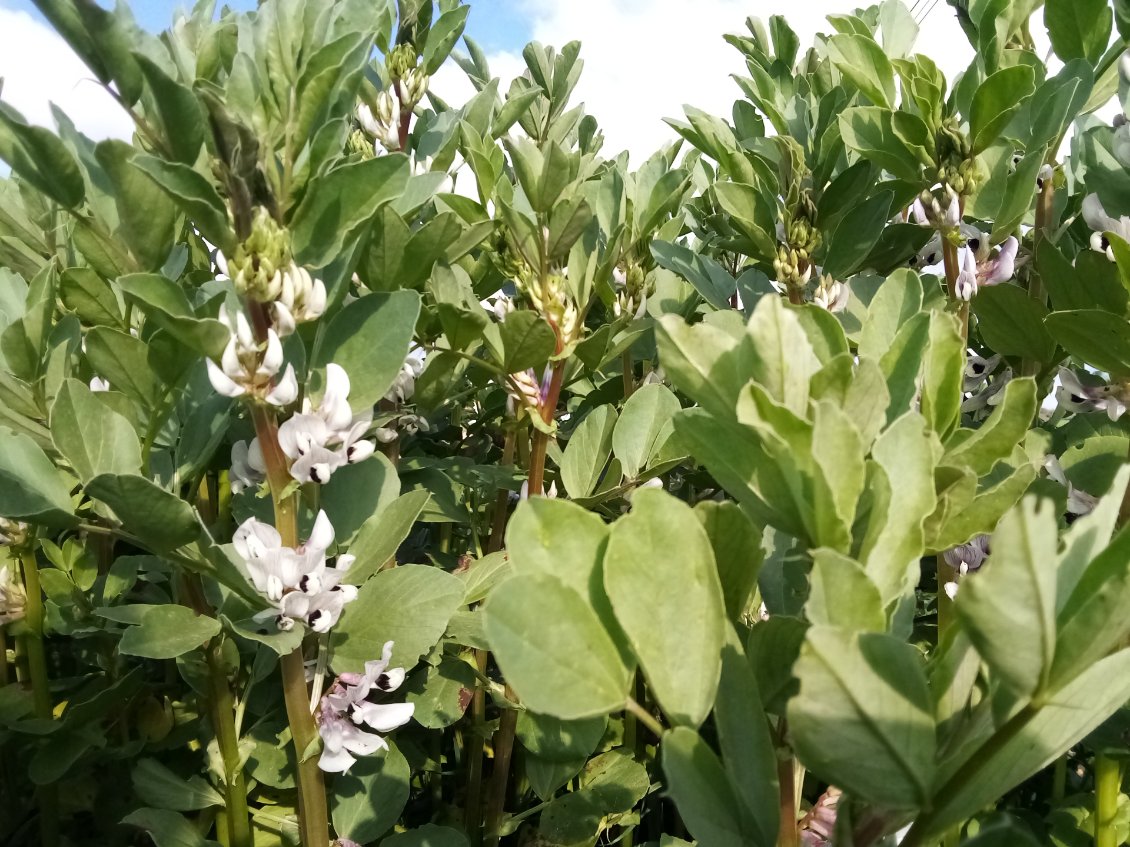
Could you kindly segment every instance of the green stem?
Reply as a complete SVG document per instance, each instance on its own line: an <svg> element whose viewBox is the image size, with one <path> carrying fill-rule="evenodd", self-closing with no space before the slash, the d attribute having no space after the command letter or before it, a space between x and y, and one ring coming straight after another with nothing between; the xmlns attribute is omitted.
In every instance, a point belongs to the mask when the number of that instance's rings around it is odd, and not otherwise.
<svg viewBox="0 0 1130 847"><path fill-rule="evenodd" d="M504 813L511 761L514 747L518 714L518 709L509 708L501 711L499 727L494 736L494 765L489 791L486 815L486 843L493 846L498 844L500 836L499 828ZM506 692L509 699L517 699L511 688L507 685Z"/></svg>
<svg viewBox="0 0 1130 847"><path fill-rule="evenodd" d="M234 702L222 656L222 638L215 638L205 651L209 673L209 681L211 692L213 726L224 768L224 784L228 847L252 847L253 841L247 801L247 786L243 767L240 760Z"/></svg>
<svg viewBox="0 0 1130 847"><path fill-rule="evenodd" d="M1095 847L1118 847L1122 842L1118 839L1116 822L1122 777L1120 762L1103 754L1097 754L1095 762L1095 790L1094 841Z"/></svg>
<svg viewBox="0 0 1130 847"><path fill-rule="evenodd" d="M634 365L630 349L623 352L622 357L622 368L623 374L624 396L625 400L629 399L635 390Z"/></svg>
<svg viewBox="0 0 1130 847"><path fill-rule="evenodd" d="M938 632L938 642L941 643L943 634L949 631L955 619L953 599L944 590L945 583L956 582L958 577L957 570L946 562L942 553L936 555Z"/></svg>
<svg viewBox="0 0 1130 847"><path fill-rule="evenodd" d="M626 701L624 707L626 711L646 727L658 738L662 738L665 731L663 726L652 714L633 698L629 697Z"/></svg>
<svg viewBox="0 0 1130 847"><path fill-rule="evenodd" d="M1040 243L1046 238L1050 238L1055 194L1054 179L1044 179L1042 188L1037 198L1033 236L1033 258ZM1046 292L1040 275L1033 262L1028 274L1028 295L1042 305L1046 305ZM1021 376L1037 376L1041 369L1041 363L1024 357L1021 361L1019 372Z"/></svg>
<svg viewBox="0 0 1130 847"><path fill-rule="evenodd" d="M294 746L297 777L299 829L302 847L327 847L329 827L327 803L323 776L316 757L304 758L316 740L318 732L309 705L309 692L306 685L303 650L300 644L294 651L281 657L280 664L286 709ZM298 547L297 510L296 496L285 494L291 483L286 457L278 443L278 427L274 412L259 404L252 404L251 414L262 451L274 507L275 522L283 547Z"/></svg>
<svg viewBox="0 0 1130 847"><path fill-rule="evenodd" d="M1053 775L1052 798L1053 802L1058 802L1063 800L1066 794L1067 770L1067 755L1066 753L1057 759L1054 766Z"/></svg>
<svg viewBox="0 0 1130 847"><path fill-rule="evenodd" d="M44 608L35 552L29 549L22 554L21 558L26 594L25 623L29 632L22 638L27 658L28 672L32 688L35 713L38 718L48 720L53 719L53 710L44 642ZM55 847L59 840L59 818L57 785L39 786L36 792L39 808L41 842L44 847Z"/></svg>
<svg viewBox="0 0 1130 847"><path fill-rule="evenodd" d="M777 767L778 773L780 813L777 847L799 847L799 834L796 783L795 759L789 755L778 759Z"/></svg>

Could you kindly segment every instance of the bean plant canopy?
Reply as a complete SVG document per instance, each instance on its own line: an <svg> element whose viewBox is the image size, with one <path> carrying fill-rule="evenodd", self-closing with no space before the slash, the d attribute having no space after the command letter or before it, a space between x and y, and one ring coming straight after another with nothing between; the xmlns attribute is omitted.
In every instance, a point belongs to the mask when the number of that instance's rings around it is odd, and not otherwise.
<svg viewBox="0 0 1130 847"><path fill-rule="evenodd" d="M599 119L577 102L583 46L528 44L520 77L500 81L465 28L471 8L457 0L264 0L244 14L201 0L158 35L137 26L127 3L38 0L34 3L135 126L131 140L92 140L56 108L53 128L34 126L0 100L0 386L0 841L5 845L207 847L539 847L1116 846L1130 837L1124 773L1130 745L1130 81L1130 2L1119 0L949 0L976 58L951 80L922 52L915 13L898 0L831 15L810 47L778 16L719 38L744 61L744 73L699 84L734 87L732 110L667 118L671 142L640 163L605 147ZM449 104L431 83L440 70L469 79L470 100Z"/></svg>

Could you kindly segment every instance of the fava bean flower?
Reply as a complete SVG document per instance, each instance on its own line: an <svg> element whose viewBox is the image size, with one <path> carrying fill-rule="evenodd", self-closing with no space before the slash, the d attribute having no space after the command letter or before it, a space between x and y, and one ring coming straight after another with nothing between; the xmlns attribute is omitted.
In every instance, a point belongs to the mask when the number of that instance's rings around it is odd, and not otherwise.
<svg viewBox="0 0 1130 847"><path fill-rule="evenodd" d="M1094 231L1090 239L1090 245L1091 249L1106 255L1109 261L1115 261L1115 256L1107 233L1113 233L1130 242L1130 216L1122 216L1116 219L1108 215L1102 203L1096 194L1089 194L1083 199L1081 209L1083 217L1088 226Z"/></svg>
<svg viewBox="0 0 1130 847"><path fill-rule="evenodd" d="M212 359L207 360L208 376L215 390L226 397L249 396L275 406L287 406L298 398L298 385L293 366L288 363L283 371L284 362L281 341L274 329L268 329L266 343L260 344L256 341L248 320L242 312L236 312L234 317L225 310L220 312L220 318L231 334L218 366ZM282 377L276 380L281 369Z"/></svg>
<svg viewBox="0 0 1130 847"><path fill-rule="evenodd" d="M24 617L27 597L24 587L14 572L8 565L0 567L0 625L6 624Z"/></svg>
<svg viewBox="0 0 1130 847"><path fill-rule="evenodd" d="M1080 413L1104 411L1112 421L1118 420L1127 409L1127 389L1115 385L1097 386L1085 384L1077 373L1062 367L1058 375L1059 386L1056 391L1056 398L1059 405L1068 411Z"/></svg>
<svg viewBox="0 0 1130 847"><path fill-rule="evenodd" d="M356 762L356 756L367 755L389 746L380 733L387 733L407 723L414 713L414 703L381 703L370 700L370 696L390 693L400 687L406 676L404 668L389 668L393 645L391 641L384 644L381 659L366 662L364 674L342 673L321 699L316 718L324 747L318 764L323 771L345 773Z"/></svg>
<svg viewBox="0 0 1130 847"><path fill-rule="evenodd" d="M346 554L338 556L333 567L327 563L326 552L333 543L336 534L324 512L319 512L309 539L297 548L283 547L280 533L273 527L251 517L238 527L232 540L236 551L246 564L248 574L254 587L274 604L274 608L256 615L257 620L276 618L280 630L290 630L296 621L301 621L317 632L326 632L337 622L346 604L357 598L356 586L340 584L354 557Z"/></svg>
<svg viewBox="0 0 1130 847"><path fill-rule="evenodd" d="M280 426L278 435L280 448L292 461L289 474L299 482L315 482L321 484L328 482L334 471L347 464L358 462L372 455L375 450L375 443L362 439L372 422L372 410L367 410L355 415L349 404L350 380L344 369L331 362L327 367L325 391L318 405L314 406L308 398L304 400L302 413L293 416Z"/></svg>

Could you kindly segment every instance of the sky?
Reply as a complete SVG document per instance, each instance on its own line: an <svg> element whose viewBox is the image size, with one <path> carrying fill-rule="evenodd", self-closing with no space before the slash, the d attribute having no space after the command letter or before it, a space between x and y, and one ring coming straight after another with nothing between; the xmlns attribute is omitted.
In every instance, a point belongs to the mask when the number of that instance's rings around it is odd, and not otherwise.
<svg viewBox="0 0 1130 847"><path fill-rule="evenodd" d="M729 75L745 72L741 55L722 40L723 32L745 33L745 16L784 15L807 47L817 31L830 32L825 15L851 9L864 0L472 0L467 32L484 49L493 73L503 79L503 90L524 68L520 50L529 39L556 46L578 38L585 67L573 98L598 119L606 138L605 155L628 149L634 165L675 136L662 118L682 118L682 104L690 104L717 115L727 116L740 91ZM36 124L53 126L49 105L52 101L70 115L80 129L93 138L129 136L132 124L90 77L88 71L58 36L43 22L30 0L0 0L0 77L4 78L2 97ZM934 58L951 79L971 62L972 51L945 0L939 0L925 20L918 42L918 49ZM154 32L168 25L184 0L136 0L129 4L140 24ZM449 61L433 82L434 89L450 103L460 103L473 91L458 67ZM254 0L229 0L229 5L243 9L254 7ZM1042 27L1034 26L1039 41Z"/></svg>

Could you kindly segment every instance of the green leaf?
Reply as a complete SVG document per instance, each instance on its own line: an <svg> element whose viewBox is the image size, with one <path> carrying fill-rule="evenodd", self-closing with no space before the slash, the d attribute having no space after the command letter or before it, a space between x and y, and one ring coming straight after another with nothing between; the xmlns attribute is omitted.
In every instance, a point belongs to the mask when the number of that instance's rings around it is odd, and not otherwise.
<svg viewBox="0 0 1130 847"><path fill-rule="evenodd" d="M400 496L380 508L362 524L349 548L349 552L356 557L345 577L345 582L352 584L361 584L392 560L400 546L407 537L430 497L426 489L418 489Z"/></svg>
<svg viewBox="0 0 1130 847"><path fill-rule="evenodd" d="M329 482L321 487L321 505L335 530L337 543L344 546L349 544L350 540L363 524L396 499L400 490L400 482L395 468L386 456L378 452L374 456L361 462L347 465L335 471ZM350 582L355 578L351 573Z"/></svg>
<svg viewBox="0 0 1130 847"><path fill-rule="evenodd" d="M132 162L137 151L125 142L107 139L96 146L95 155L113 186L114 198L120 224L116 234L123 239L143 269L159 269L169 256L176 234L178 210L168 196L142 171Z"/></svg>
<svg viewBox="0 0 1130 847"><path fill-rule="evenodd" d="M193 825L182 815L174 811L146 808L142 808L134 811L121 820L123 824L135 826L146 831L152 839L155 847L219 847L217 842L205 839Z"/></svg>
<svg viewBox="0 0 1130 847"><path fill-rule="evenodd" d="M186 164L170 162L149 155L137 154L131 162L146 174L180 206L204 237L227 253L235 247L235 238L228 221L226 209L216 190L205 177Z"/></svg>
<svg viewBox="0 0 1130 847"><path fill-rule="evenodd" d="M1107 48L1113 27L1113 13L1107 0L1047 0L1044 9L1044 19L1052 47L1058 57L1066 62L1076 59L1085 59L1093 65L1097 63Z"/></svg>
<svg viewBox="0 0 1130 847"><path fill-rule="evenodd" d="M1056 518L1052 501L1028 497L1002 519L993 534L992 564L975 578L963 581L955 605L961 623L978 652L988 663L994 679L998 679L1014 694L1021 698L1031 697L1045 687L1051 668L1056 644L1056 568L1048 554L1057 548Z"/></svg>
<svg viewBox="0 0 1130 847"><path fill-rule="evenodd" d="M543 368L555 351L556 337L553 330L545 319L532 310L522 310L509 313L499 327L503 352L502 364L507 373L515 373L531 368Z"/></svg>
<svg viewBox="0 0 1130 847"><path fill-rule="evenodd" d="M893 67L883 50L873 39L862 35L835 35L827 41L828 56L837 69L861 91L874 105L894 109L896 97Z"/></svg>
<svg viewBox="0 0 1130 847"><path fill-rule="evenodd" d="M899 137L894 128L894 113L889 109L877 107L853 107L843 111L838 120L840 133L846 146L868 160L899 178L917 182L921 180L922 164L917 155Z"/></svg>
<svg viewBox="0 0 1130 847"><path fill-rule="evenodd" d="M614 642L585 598L556 578L544 573L519 573L497 586L485 605L485 627L490 646L503 673L525 705L532 710L566 720L594 717L622 709L627 697L631 673Z"/></svg>
<svg viewBox="0 0 1130 847"><path fill-rule="evenodd" d="M916 648L892 636L878 633L857 633L835 627L813 626L808 630L805 646L796 666L801 692L789 702L788 716L791 735L799 759L816 774L870 802L892 809L917 809L929 804L934 777L935 731L932 706L921 654Z"/></svg>
<svg viewBox="0 0 1130 847"><path fill-rule="evenodd" d="M104 473L137 474L142 465L141 446L133 426L124 418L98 399L86 386L76 380L66 379L57 395L51 411L51 433L55 445L84 482Z"/></svg>
<svg viewBox="0 0 1130 847"><path fill-rule="evenodd" d="M117 284L127 298L139 307L153 323L166 331L182 344L200 354L214 358L219 358L231 335L231 331L220 321L212 318L197 318L183 290L175 283L160 274L139 273L118 277Z"/></svg>
<svg viewBox="0 0 1130 847"><path fill-rule="evenodd" d="M611 454L613 432L617 422L617 414L614 406L607 404L590 411L570 436L563 454L560 470L561 479L567 493L574 499L587 497L592 494L600 480Z"/></svg>
<svg viewBox="0 0 1130 847"><path fill-rule="evenodd" d="M141 52L133 52L134 59L154 95L153 99L169 146L175 160L189 166L194 164L204 140L205 120L200 108L199 102L191 89L168 76L162 68Z"/></svg>
<svg viewBox="0 0 1130 847"><path fill-rule="evenodd" d="M361 672L365 662L379 657L382 645L389 640L394 642L392 665L410 668L439 642L453 614L463 605L464 587L460 579L435 567L423 565L405 565L376 573L361 586L356 600L347 606L341 620L331 633L331 642L337 671Z"/></svg>
<svg viewBox="0 0 1130 847"><path fill-rule="evenodd" d="M152 607L142 617L139 625L128 627L123 633L118 645L118 653L154 659L171 659L193 650L221 632L221 625L216 619L198 614L187 607L173 604Z"/></svg>
<svg viewBox="0 0 1130 847"><path fill-rule="evenodd" d="M102 501L112 509L127 530L144 541L146 545L158 551L170 550L193 541L199 536L200 528L195 515L188 503L142 476L107 473L92 478L85 486L89 495Z"/></svg>
<svg viewBox="0 0 1130 847"><path fill-rule="evenodd" d="M1089 666L1069 684L1059 690L1040 709L1028 709L1016 717L1006 733L991 738L985 743L994 745L991 750L984 750L984 745L968 750L963 759L980 756L980 762L956 779L948 780L935 794L927 839L932 835L937 838L951 826L967 819L1031 776L1058 759L1123 705L1130 696L1130 650L1122 650Z"/></svg>
<svg viewBox="0 0 1130 847"><path fill-rule="evenodd" d="M334 778L330 804L333 825L337 835L362 843L370 843L392 828L399 818L409 797L411 776L409 764L395 744L391 742L384 753L360 757L347 773Z"/></svg>
<svg viewBox="0 0 1130 847"><path fill-rule="evenodd" d="M625 477L635 479L641 471L651 467L655 458L672 432L672 418L681 408L678 398L662 384L651 384L639 388L626 402L612 435L612 443L614 454L621 463Z"/></svg>
<svg viewBox="0 0 1130 847"><path fill-rule="evenodd" d="M74 209L81 204L85 196L85 185L79 165L72 153L58 136L45 128L28 125L18 113L6 104L0 104L0 159L8 163L18 176L65 208Z"/></svg>
<svg viewBox="0 0 1130 847"><path fill-rule="evenodd" d="M317 368L332 362L340 365L349 374L351 387L349 401L354 408L363 408L375 405L390 389L403 364L411 343L420 307L420 297L415 291L398 291L386 294L369 294L350 303L335 316L326 329L326 336L317 359Z"/></svg>
<svg viewBox="0 0 1130 847"><path fill-rule="evenodd" d="M429 29L422 50L422 60L424 72L430 76L434 76L448 56L463 32L470 7L460 6L442 14Z"/></svg>
<svg viewBox="0 0 1130 847"><path fill-rule="evenodd" d="M708 304L719 310L729 310L729 299L735 290L735 283L732 277L710 257L702 255L676 243L652 241L650 248L652 256L660 266L677 274L689 282Z"/></svg>
<svg viewBox="0 0 1130 847"><path fill-rule="evenodd" d="M664 492L640 489L633 496L631 513L614 524L604 559L604 584L617 618L632 646L651 689L665 714L675 723L698 727L710 712L718 684L725 609L710 541L692 509ZM646 605L638 601L644 596L652 598Z"/></svg>
<svg viewBox="0 0 1130 847"><path fill-rule="evenodd" d="M1028 215L1034 204L1036 193L1033 188L1040 169L1044 162L1044 149L1040 145L1030 149L1026 155L1007 178L1001 203L995 217L991 235L991 242L999 242L1015 231ZM1032 98L1033 103L1039 102L1039 93Z"/></svg>
<svg viewBox="0 0 1130 847"><path fill-rule="evenodd" d="M718 327L705 323L689 325L678 315L663 315L655 326L656 342L662 366L677 387L707 410L718 415L732 415L737 401L751 378L750 370L752 354L748 337L738 338Z"/></svg>
<svg viewBox="0 0 1130 847"><path fill-rule="evenodd" d="M880 238L890 216L890 209L894 196L893 192L888 191L878 193L859 204L843 216L832 236L825 259L824 272L838 279L846 279L861 268Z"/></svg>
<svg viewBox="0 0 1130 847"><path fill-rule="evenodd" d="M552 575L587 599L598 613L607 611L601 580L601 565L610 529L599 516L570 501L537 497L521 502L507 525L506 545L514 573L541 573Z"/></svg>
<svg viewBox="0 0 1130 847"><path fill-rule="evenodd" d="M921 401L921 410L923 415L942 439L946 439L960 423L961 402L964 395L963 382L966 359L965 350L966 344L960 328L960 323L954 315L933 311L930 320L930 340L923 366L923 381Z"/></svg>
<svg viewBox="0 0 1130 847"><path fill-rule="evenodd" d="M731 621L737 621L746 610L764 559L764 551L761 545L762 530L732 501L703 500L694 507L695 514L705 529L712 548L727 615Z"/></svg>
<svg viewBox="0 0 1130 847"><path fill-rule="evenodd" d="M853 527L857 504L863 491L866 475L865 461L866 445L851 418L837 405L829 401L819 401L815 407L815 423L812 436L812 459L815 465L814 504L819 543L834 547L844 552L850 549Z"/></svg>
<svg viewBox="0 0 1130 847"><path fill-rule="evenodd" d="M132 782L139 799L150 806L178 811L191 811L224 805L224 799L216 790L199 776L193 775L187 779L171 770L156 759L141 759L132 771Z"/></svg>
<svg viewBox="0 0 1130 847"><path fill-rule="evenodd" d="M983 339L994 352L1010 356L1018 356L1042 363L1055 362L1056 343L1045 327L1044 321L1049 310L1016 284L1002 284L982 288L972 303Z"/></svg>
<svg viewBox="0 0 1130 847"><path fill-rule="evenodd" d="M887 428L876 441L871 452L878 468L889 483L892 496L897 496L897 510L877 509L872 505L872 524L863 543L859 558L863 562L868 575L878 587L885 606L905 591L917 579L919 559L924 551L924 521L937 508L934 488L935 442L931 443L924 420L918 414L911 412L903 415Z"/></svg>
<svg viewBox="0 0 1130 847"><path fill-rule="evenodd" d="M545 760L565 763L586 758L592 754L604 735L608 721L604 716L576 721L564 721L524 709L518 716L517 734L527 751Z"/></svg>
<svg viewBox="0 0 1130 847"><path fill-rule="evenodd" d="M83 267L65 269L60 278L59 293L65 307L74 312L87 324L102 325L121 328L124 324L121 308L110 285L89 268Z"/></svg>
<svg viewBox="0 0 1130 847"><path fill-rule="evenodd" d="M806 415L809 396L809 381L821 366L796 313L785 306L779 297L764 297L759 301L747 326L747 332L755 355L747 379L751 378L762 385L771 397L799 416Z"/></svg>
<svg viewBox="0 0 1130 847"><path fill-rule="evenodd" d="M979 476L987 474L997 462L1008 458L1017 444L1022 441L1035 416L1039 400L1034 381L1028 377L1011 380L1006 386L1002 399L989 418L976 430L959 430L952 439L943 460L946 465L967 467Z"/></svg>
<svg viewBox="0 0 1130 847"><path fill-rule="evenodd" d="M86 333L86 354L97 374L109 381L114 390L120 391L144 407L152 407L158 388L157 380L148 363L149 348L146 343L125 332L103 327L94 327Z"/></svg>
<svg viewBox="0 0 1130 847"><path fill-rule="evenodd" d="M810 596L806 607L806 615L813 624L843 628L852 631L885 631L887 621L879 591L860 564L842 553L825 548L817 548L813 553Z"/></svg>
<svg viewBox="0 0 1130 847"><path fill-rule="evenodd" d="M779 819L779 801L776 751L770 736L768 717L765 713L751 665L731 627L728 633L728 642L723 649L721 678L714 711L720 749L732 789L745 809L743 829L749 832L754 847L774 847L778 833Z"/></svg>
<svg viewBox="0 0 1130 847"><path fill-rule="evenodd" d="M63 477L36 443L28 436L0 427L0 516L51 525L74 523L69 487Z"/></svg>
<svg viewBox="0 0 1130 847"><path fill-rule="evenodd" d="M978 87L973 99L970 115L970 136L972 143L972 153L977 154L987 149L999 136L1034 89L1035 79L1032 68L1026 65L1017 65L994 72Z"/></svg>
<svg viewBox="0 0 1130 847"><path fill-rule="evenodd" d="M343 165L311 182L304 198L289 223L292 239L292 249L300 262L311 267L323 267L338 256L346 243L350 243L359 231L368 224L381 206L396 199L406 188L410 171L407 157L399 153Z"/></svg>
<svg viewBox="0 0 1130 847"><path fill-rule="evenodd" d="M1099 369L1107 372L1114 378L1124 378L1130 376L1130 323L1123 317L1099 309L1082 309L1070 311L1054 312L1045 318L1045 326L1058 343L1068 352Z"/></svg>
<svg viewBox="0 0 1130 847"><path fill-rule="evenodd" d="M667 779L669 792L689 833L700 843L712 847L748 847L752 834L745 833L739 813L739 804L720 759L696 731L683 727L678 727L663 735L660 748L663 771Z"/></svg>

